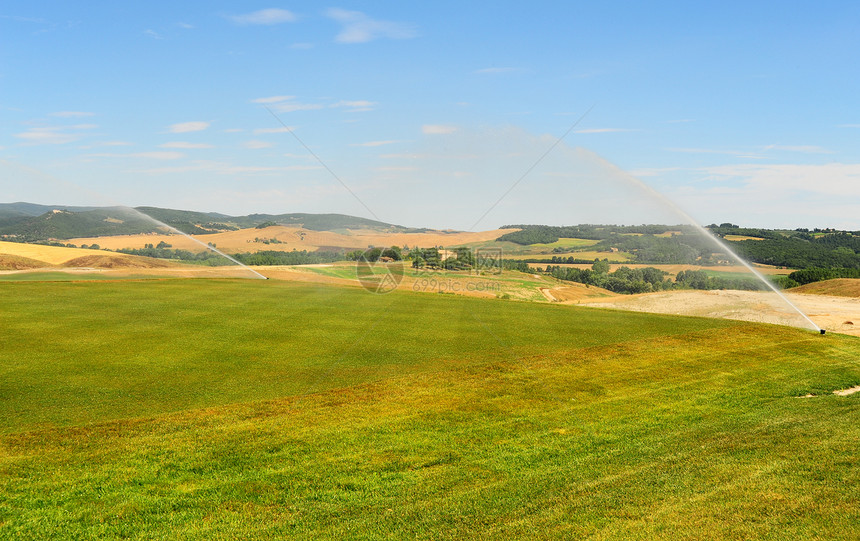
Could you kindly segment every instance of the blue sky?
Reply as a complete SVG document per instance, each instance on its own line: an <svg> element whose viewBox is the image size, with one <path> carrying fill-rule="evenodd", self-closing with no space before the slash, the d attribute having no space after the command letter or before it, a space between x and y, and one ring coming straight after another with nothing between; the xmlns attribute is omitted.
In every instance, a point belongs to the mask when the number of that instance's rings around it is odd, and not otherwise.
<svg viewBox="0 0 860 541"><path fill-rule="evenodd" d="M853 2L632 2L429 2L273 3L225 2L24 2L10 0L0 10L0 200L61 204L151 205L229 213L341 212L412 226L486 229L510 223L638 222L674 219L649 201L624 174L634 175L665 194L702 223L729 221L753 227L860 227L860 4ZM569 129L569 134L535 169L529 169ZM284 129L265 107L269 107L303 143ZM319 163L301 143L307 145L331 171Z"/></svg>

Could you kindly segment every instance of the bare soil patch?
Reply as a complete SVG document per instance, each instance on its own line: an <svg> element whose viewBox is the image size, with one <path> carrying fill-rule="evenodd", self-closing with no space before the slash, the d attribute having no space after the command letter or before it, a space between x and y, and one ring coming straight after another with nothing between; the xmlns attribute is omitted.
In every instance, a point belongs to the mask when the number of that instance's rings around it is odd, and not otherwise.
<svg viewBox="0 0 860 541"><path fill-rule="evenodd" d="M121 268L128 269L151 268L166 268L171 265L167 262L151 258L127 256L121 256L109 254L101 255L89 255L69 260L64 263L64 267L79 267L108 269Z"/></svg>
<svg viewBox="0 0 860 541"><path fill-rule="evenodd" d="M805 327L805 320L775 294L770 292L721 290L717 291L674 291L636 295L619 295L614 297L595 299L579 304L591 306L636 311L721 318ZM828 331L860 336L860 330L850 322L860 319L860 298L849 298L833 296L786 293L787 297L818 325Z"/></svg>
<svg viewBox="0 0 860 541"><path fill-rule="evenodd" d="M23 270L45 268L51 267L51 265L41 261L25 257L5 254L0 254L0 270Z"/></svg>
<svg viewBox="0 0 860 541"><path fill-rule="evenodd" d="M846 389L841 390L837 390L832 393L839 396L848 396L858 392L860 392L860 385Z"/></svg>

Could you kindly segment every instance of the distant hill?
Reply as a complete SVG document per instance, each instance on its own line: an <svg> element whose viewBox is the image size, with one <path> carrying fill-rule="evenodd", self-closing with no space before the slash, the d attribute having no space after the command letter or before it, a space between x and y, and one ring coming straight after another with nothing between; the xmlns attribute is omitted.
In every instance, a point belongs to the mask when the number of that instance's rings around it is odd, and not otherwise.
<svg viewBox="0 0 860 541"><path fill-rule="evenodd" d="M90 207L50 206L19 202L0 204L0 238L28 242L102 236L127 235L162 232L164 228L136 212L124 207ZM281 214L255 214L243 216L232 216L211 212L202 212L151 207L136 207L137 211L186 233L202 235L258 226L264 224L273 225L297 226L316 231L333 231L349 229L367 229L382 232L402 233L416 231L399 226L369 219L339 214L311 214L303 213Z"/></svg>

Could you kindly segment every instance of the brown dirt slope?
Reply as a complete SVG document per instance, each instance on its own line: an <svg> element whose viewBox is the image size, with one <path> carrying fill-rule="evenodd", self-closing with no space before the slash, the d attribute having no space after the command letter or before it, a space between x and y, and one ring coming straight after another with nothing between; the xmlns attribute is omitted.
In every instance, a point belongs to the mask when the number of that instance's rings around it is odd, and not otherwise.
<svg viewBox="0 0 860 541"><path fill-rule="evenodd" d="M848 297L860 297L860 279L853 279L844 278L840 279L834 279L811 283L800 287L791 289L791 293L796 293L839 296Z"/></svg>
<svg viewBox="0 0 860 541"><path fill-rule="evenodd" d="M577 302L585 300L593 300L594 298L611 297L617 297L618 294L605 289L594 286L587 286L583 284L571 283L571 285L556 287L545 291L555 300L561 302Z"/></svg>
<svg viewBox="0 0 860 541"><path fill-rule="evenodd" d="M164 268L170 266L167 262L161 261L156 259L141 257L122 256L108 254L104 255L89 255L76 258L65 262L63 266L68 267L103 268L109 269L120 268Z"/></svg>
<svg viewBox="0 0 860 541"><path fill-rule="evenodd" d="M0 270L22 270L42 268L50 267L53 265L38 260L26 257L6 254L0 254Z"/></svg>

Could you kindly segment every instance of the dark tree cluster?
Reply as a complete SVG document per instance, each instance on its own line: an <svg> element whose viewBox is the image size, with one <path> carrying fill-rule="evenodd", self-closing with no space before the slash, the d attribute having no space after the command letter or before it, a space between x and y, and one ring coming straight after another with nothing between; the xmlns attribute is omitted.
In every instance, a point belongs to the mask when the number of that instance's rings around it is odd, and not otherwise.
<svg viewBox="0 0 860 541"><path fill-rule="evenodd" d="M363 259L370 262L375 262L383 258L388 258L392 260L398 261L403 259L401 247L393 246L388 248L374 247L367 250L355 250L344 255L347 260L356 261Z"/></svg>
<svg viewBox="0 0 860 541"><path fill-rule="evenodd" d="M187 250L175 249L171 249L167 243L161 242L157 247L152 244L146 244L144 248L140 249L130 249L126 248L116 250L117 252L126 254L153 258L173 260L179 260L184 262L197 263L208 265L223 265L230 264L229 260L218 254L208 250L203 252L192 252ZM98 245L91 245L90 249Z"/></svg>
<svg viewBox="0 0 860 541"><path fill-rule="evenodd" d="M503 235L497 240L513 242L518 244L527 245L542 243L552 243L562 238L577 238L595 240L608 239L614 235L633 234L653 235L662 234L672 231L691 232L691 226L676 225L672 226L666 225L648 224L633 226L605 225L582 224L574 226L517 225L505 225L502 229L517 228L522 230Z"/></svg>
<svg viewBox="0 0 860 541"><path fill-rule="evenodd" d="M576 282L599 287L618 293L641 293L671 289L673 285L671 281L664 278L668 273L652 267L637 269L622 266L613 272L609 272L609 261L605 260L595 260L591 269L583 269L555 266L547 266L546 272L557 279Z"/></svg>
<svg viewBox="0 0 860 541"><path fill-rule="evenodd" d="M792 272L787 277L799 285L803 285L815 282L839 278L860 278L860 269L854 268L843 268L839 269L825 268L810 268Z"/></svg>
<svg viewBox="0 0 860 541"><path fill-rule="evenodd" d="M254 266L267 265L295 265L329 263L339 261L344 259L344 255L339 252L309 252L304 250L300 251L293 250L289 252L281 251L262 251L251 253L234 254L233 257L240 262L246 265Z"/></svg>

